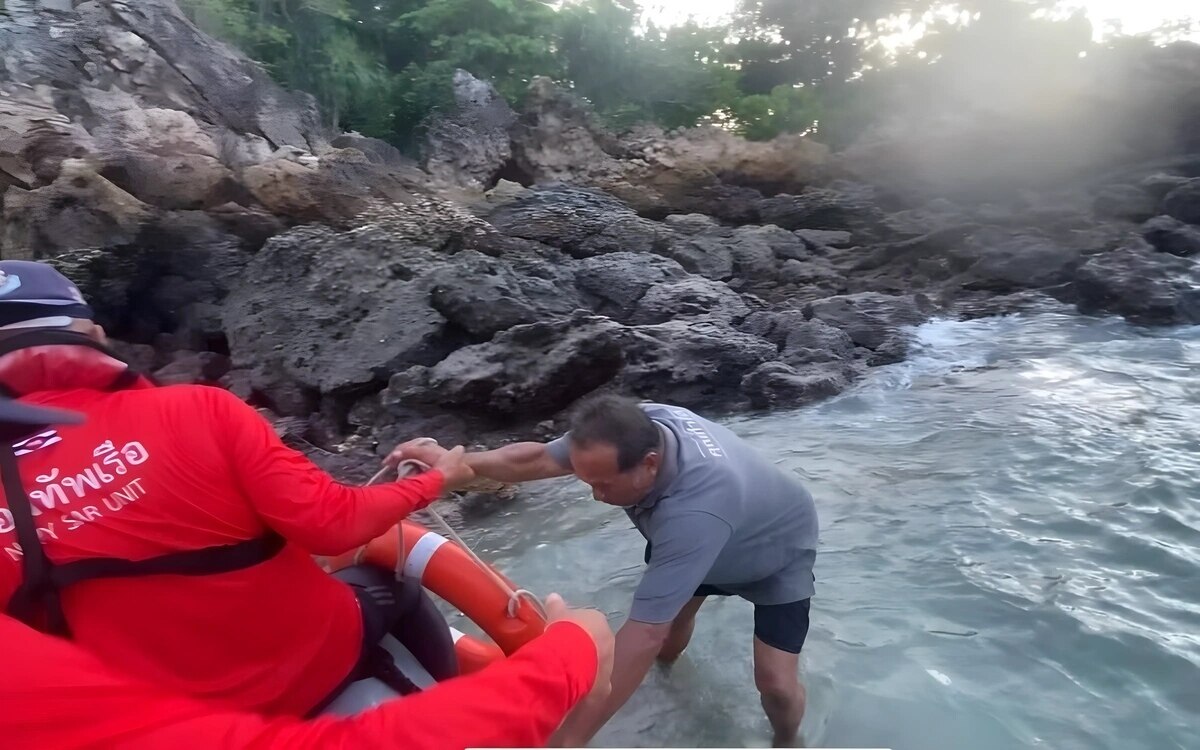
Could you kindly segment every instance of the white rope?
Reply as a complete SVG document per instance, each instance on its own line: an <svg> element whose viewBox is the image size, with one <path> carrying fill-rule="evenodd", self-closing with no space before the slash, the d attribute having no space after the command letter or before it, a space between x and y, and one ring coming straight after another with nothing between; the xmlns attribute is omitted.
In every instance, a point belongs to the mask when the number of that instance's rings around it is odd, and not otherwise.
<svg viewBox="0 0 1200 750"><path fill-rule="evenodd" d="M534 593L526 589L514 589L474 552L470 547L432 506L426 506L425 510L448 536L464 550L478 566L488 573L509 597L507 612L508 618L515 618L522 597L526 598L535 608L544 620L549 618L544 605ZM397 560L394 573L397 581L401 580L405 562L405 553L402 526L397 523ZM423 465L416 461L407 460L401 462L396 468L398 479L425 471ZM381 480L391 469L384 467L367 481L364 486L369 486ZM365 556L366 544L356 552L354 563L360 564Z"/></svg>

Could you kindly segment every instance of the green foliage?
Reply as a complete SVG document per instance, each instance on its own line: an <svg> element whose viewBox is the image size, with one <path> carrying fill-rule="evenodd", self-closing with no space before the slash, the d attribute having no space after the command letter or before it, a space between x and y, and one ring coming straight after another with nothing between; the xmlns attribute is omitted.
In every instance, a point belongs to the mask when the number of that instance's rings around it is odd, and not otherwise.
<svg viewBox="0 0 1200 750"><path fill-rule="evenodd" d="M412 146L428 113L449 103L454 70L461 68L492 82L511 103L518 106L532 78L547 75L586 99L609 126L620 130L648 122L671 128L714 122L754 139L768 139L784 132L811 132L816 122L821 140L843 142L876 118L881 107L901 96L934 98L961 91L963 84L944 75L949 69L976 69L983 80L998 80L1015 66L1028 70L1030 79L1069 68L1078 51L1089 43L1087 23L1034 20L1031 12L1048 0L966 0L953 4L973 19L970 23L926 17L928 34L913 48L898 51L879 41L901 21L917 22L926 11L948 6L937 0L742 0L731 25L708 28L691 23L667 29L645 24L636 0L178 0L200 27L234 44L265 65L283 85L313 93L332 124L390 140L403 148Z"/></svg>
<svg viewBox="0 0 1200 750"><path fill-rule="evenodd" d="M813 87L801 87L797 85L781 85L774 88L769 95L752 95L740 98L733 104L732 114L740 134L751 140L768 140L783 132L802 133L815 129L821 118L821 102Z"/></svg>

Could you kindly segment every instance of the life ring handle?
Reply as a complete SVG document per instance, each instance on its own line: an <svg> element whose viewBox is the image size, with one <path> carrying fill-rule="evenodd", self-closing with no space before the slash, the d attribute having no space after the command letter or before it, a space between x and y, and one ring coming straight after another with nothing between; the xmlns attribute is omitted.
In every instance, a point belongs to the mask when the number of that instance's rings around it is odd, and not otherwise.
<svg viewBox="0 0 1200 750"><path fill-rule="evenodd" d="M395 571L397 579L407 575L418 578L423 586L454 606L482 629L496 644L487 644L468 635L456 633L455 647L464 673L473 672L515 651L542 633L547 625L546 611L537 596L516 584L477 556L434 509L425 508L458 544L450 543L446 537L406 519L375 539L343 555L317 558L322 567L331 573L346 566L366 562ZM426 469L416 461L405 461L393 469L385 466L363 485L372 485L393 470L401 477Z"/></svg>
<svg viewBox="0 0 1200 750"><path fill-rule="evenodd" d="M481 628L501 649L506 655L510 655L543 632L547 623L543 611L526 596L512 596L521 590L500 572L480 562L464 548L437 533L409 520L400 522L400 533L388 532L367 543L364 561L392 569L403 553L403 574L420 579L422 585L458 609ZM402 538L403 547L399 548L398 537Z"/></svg>

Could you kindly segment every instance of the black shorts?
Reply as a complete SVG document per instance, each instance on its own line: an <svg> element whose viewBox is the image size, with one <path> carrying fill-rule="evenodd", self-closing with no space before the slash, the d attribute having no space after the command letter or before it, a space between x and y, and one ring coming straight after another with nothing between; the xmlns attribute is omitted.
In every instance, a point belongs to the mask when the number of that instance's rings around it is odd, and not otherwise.
<svg viewBox="0 0 1200 750"><path fill-rule="evenodd" d="M754 605L754 636L770 647L793 654L799 654L805 642L809 628L810 598L787 603L772 605ZM717 596L733 596L737 595L712 585L702 584L693 595L698 597ZM650 563L652 545L648 540L644 554L644 562Z"/></svg>
<svg viewBox="0 0 1200 750"><path fill-rule="evenodd" d="M787 603L772 605L754 604L754 636L770 647L793 654L799 654L805 642L809 628L810 598ZM711 585L703 584L695 591L694 596L731 596L736 595Z"/></svg>

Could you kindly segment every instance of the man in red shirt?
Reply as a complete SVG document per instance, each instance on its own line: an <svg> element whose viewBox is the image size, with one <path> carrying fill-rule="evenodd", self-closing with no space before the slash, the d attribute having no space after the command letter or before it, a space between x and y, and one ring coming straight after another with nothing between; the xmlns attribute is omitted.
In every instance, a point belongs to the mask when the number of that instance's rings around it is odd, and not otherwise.
<svg viewBox="0 0 1200 750"><path fill-rule="evenodd" d="M387 702L348 719L325 716L305 721L295 717L270 717L203 702L125 675L74 644L39 633L6 616L0 615L0 643L4 643L3 676L0 685L0 732L5 750L79 750L102 747L114 750L460 750L475 747L543 747L570 710L606 696L612 655L612 634L603 615L595 610L566 610L561 600L551 595L546 602L550 623L545 633L508 658L477 673L438 684L423 692Z"/></svg>
<svg viewBox="0 0 1200 750"><path fill-rule="evenodd" d="M320 569L311 555L338 555L383 533L403 517L472 477L458 450L443 453L430 471L411 479L365 488L340 485L298 452L289 448L254 410L225 390L200 386L155 387L106 349L104 335L75 286L46 264L0 261L0 388L27 404L74 410L86 416L85 424L55 426L14 444L26 505L8 491L0 512L0 601L11 615L50 632L66 635L120 671L174 691L265 714L303 715L314 711L362 669L365 609L372 602Z"/></svg>
<svg viewBox="0 0 1200 750"><path fill-rule="evenodd" d="M556 594L545 601L549 620L546 632L509 658L474 675L439 684L416 696L390 701L352 718L323 718L302 722L292 716L271 718L201 702L132 678L71 643L41 634L11 618L0 615L0 643L5 644L0 692L0 733L6 750L32 750L106 747L118 750L199 749L380 750L403 747L407 750L460 750L471 747L542 747L573 706L603 701L609 691L614 639L605 617L595 610L569 610ZM14 445L46 432L51 425L81 424L83 415L0 399L0 470L6 495L21 495Z"/></svg>

